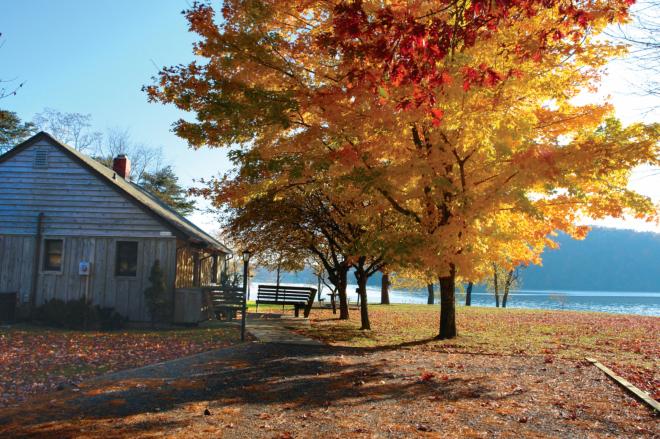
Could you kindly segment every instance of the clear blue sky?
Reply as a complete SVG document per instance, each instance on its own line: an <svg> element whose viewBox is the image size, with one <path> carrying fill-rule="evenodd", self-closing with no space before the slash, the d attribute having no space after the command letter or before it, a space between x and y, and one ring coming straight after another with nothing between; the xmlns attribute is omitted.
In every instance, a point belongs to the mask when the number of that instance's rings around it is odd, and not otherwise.
<svg viewBox="0 0 660 439"><path fill-rule="evenodd" d="M189 0L0 0L0 29L3 45L0 49L0 79L15 78L26 83L18 95L0 101L0 108L17 112L21 118L29 120L46 106L62 111L92 114L95 130L104 131L110 127L129 128L135 140L154 146L162 146L168 161L172 163L183 184L191 186L193 178L208 177L227 170L229 166L223 150L190 151L185 143L170 131L171 124L183 115L174 108L148 103L141 89L162 66L189 62L193 57L191 47L195 37L187 31L187 22L180 12L189 6ZM643 109L657 105L657 101L649 102L630 93L630 81L640 76L624 61L611 66L611 74L605 78L601 92L591 98L601 100L610 95L619 116L626 122L644 119L649 122L659 120L658 111L647 113ZM642 169L635 173L631 186L660 202L660 174L656 170ZM598 223L603 225L660 231L660 226L619 220ZM213 218L197 213L192 219L211 231L215 226Z"/></svg>
<svg viewBox="0 0 660 439"><path fill-rule="evenodd" d="M0 29L3 45L0 49L0 79L17 78L17 82L26 81L18 95L0 100L0 108L17 112L21 118L28 120L44 108L49 107L68 112L90 113L96 130L103 131L110 127L130 128L134 140L164 148L167 160L173 163L183 183L190 184L194 177L207 177L228 168L223 151L190 151L185 143L170 131L171 124L182 115L175 108L149 103L141 89L162 66L188 62L193 58L191 46L195 36L188 32L186 20L180 12L190 4L184 0L0 0Z"/></svg>

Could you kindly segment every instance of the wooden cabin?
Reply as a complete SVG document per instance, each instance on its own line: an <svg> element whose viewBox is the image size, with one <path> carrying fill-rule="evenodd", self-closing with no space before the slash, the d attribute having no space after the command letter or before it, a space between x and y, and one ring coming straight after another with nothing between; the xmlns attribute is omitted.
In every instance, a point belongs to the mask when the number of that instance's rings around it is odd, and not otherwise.
<svg viewBox="0 0 660 439"><path fill-rule="evenodd" d="M47 133L41 132L0 156L0 292L18 293L18 301L28 309L56 297L66 301L86 296L92 303L112 308L132 321L150 321L150 316L144 300L144 290L150 286L149 275L155 261L159 259L169 289L175 298L175 315L181 316L180 308L197 307L202 299L190 296L191 291L217 282L230 251L221 243L129 179L130 161L124 156L117 156L111 169L55 139ZM197 320L196 313L187 316L178 318L185 321ZM177 288L187 293L176 295Z"/></svg>

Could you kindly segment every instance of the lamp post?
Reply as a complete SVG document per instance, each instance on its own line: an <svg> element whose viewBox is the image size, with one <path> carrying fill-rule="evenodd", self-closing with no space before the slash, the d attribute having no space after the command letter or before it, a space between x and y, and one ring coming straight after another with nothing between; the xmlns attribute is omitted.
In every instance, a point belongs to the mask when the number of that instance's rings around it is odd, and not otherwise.
<svg viewBox="0 0 660 439"><path fill-rule="evenodd" d="M249 250L245 250L243 253L243 263L244 261L243 270L243 299L242 310L241 333L241 341L245 341L246 316L247 310L247 299L248 277L249 272L248 267L250 256Z"/></svg>

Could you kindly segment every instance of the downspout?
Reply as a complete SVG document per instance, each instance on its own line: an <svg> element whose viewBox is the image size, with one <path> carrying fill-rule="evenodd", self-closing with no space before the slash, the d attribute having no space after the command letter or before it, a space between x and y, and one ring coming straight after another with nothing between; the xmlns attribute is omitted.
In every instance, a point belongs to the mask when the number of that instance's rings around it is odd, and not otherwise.
<svg viewBox="0 0 660 439"><path fill-rule="evenodd" d="M30 289L29 305L30 319L33 319L36 305L37 284L38 280L41 244L44 213L40 212L37 218L37 225L35 239L35 245L33 259L32 274L31 291Z"/></svg>

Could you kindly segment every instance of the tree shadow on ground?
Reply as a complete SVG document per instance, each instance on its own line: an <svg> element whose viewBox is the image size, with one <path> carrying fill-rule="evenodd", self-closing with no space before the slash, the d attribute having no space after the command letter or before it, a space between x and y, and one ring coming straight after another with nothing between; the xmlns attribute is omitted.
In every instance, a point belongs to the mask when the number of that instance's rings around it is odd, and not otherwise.
<svg viewBox="0 0 660 439"><path fill-rule="evenodd" d="M100 420L148 413L169 411L187 403L208 402L210 409L240 404L253 404L265 407L275 404L286 404L290 407L311 410L332 405L350 407L368 402L392 400L401 405L424 398L431 398L436 401L454 401L465 399L497 400L509 397L497 394L489 384L487 376L464 379L454 378L441 381L420 379L418 370L409 371L393 370L383 359L377 360L369 355L373 349L250 343L239 347L226 349L227 355L202 364L177 378L161 379L128 379L118 382L100 382L75 394L61 395L63 403L53 407L52 401L58 394L47 395L40 400L33 400L28 412L25 405L15 409L0 410L0 425L11 423L24 429L45 422L59 422L66 429L70 422L83 418ZM155 424L144 428L162 429L163 425Z"/></svg>

